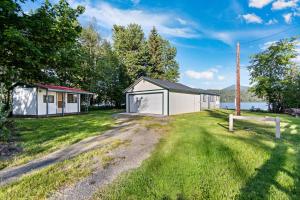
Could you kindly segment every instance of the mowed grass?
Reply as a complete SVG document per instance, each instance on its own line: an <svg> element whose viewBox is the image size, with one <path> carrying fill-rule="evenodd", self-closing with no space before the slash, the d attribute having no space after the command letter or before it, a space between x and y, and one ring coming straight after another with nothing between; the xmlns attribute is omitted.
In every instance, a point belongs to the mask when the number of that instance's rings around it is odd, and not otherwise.
<svg viewBox="0 0 300 200"><path fill-rule="evenodd" d="M228 115L231 111L218 110L220 111L207 111L199 113L174 116L168 126L168 132L163 138L150 158L139 168L130 173L124 174L112 184L101 190L95 195L93 199L300 199L300 119L280 114L281 119L282 139L275 140L275 126L271 123L260 123L252 121L240 121L235 123L235 133L228 132ZM247 113L242 114L253 115L272 116L272 114L258 113Z"/></svg>
<svg viewBox="0 0 300 200"><path fill-rule="evenodd" d="M80 115L76 115L61 117L38 118L16 119L16 130L19 135L18 139L18 143L23 149L23 151L11 159L7 160L0 160L0 169L10 166L20 165L33 159L44 155L77 142L88 137L100 134L113 127L115 121L112 116L118 110L110 110L108 111L92 111L88 114Z"/></svg>
<svg viewBox="0 0 300 200"><path fill-rule="evenodd" d="M107 155L108 152L126 143L126 141L116 140L112 140L105 145L100 148L79 155L74 158L55 164L33 173L33 174L26 175L19 180L8 185L0 187L0 199L7 200L24 199L37 200L46 199L52 195L57 191L62 188L73 184L90 175L95 169L101 167L105 167L113 159Z"/></svg>

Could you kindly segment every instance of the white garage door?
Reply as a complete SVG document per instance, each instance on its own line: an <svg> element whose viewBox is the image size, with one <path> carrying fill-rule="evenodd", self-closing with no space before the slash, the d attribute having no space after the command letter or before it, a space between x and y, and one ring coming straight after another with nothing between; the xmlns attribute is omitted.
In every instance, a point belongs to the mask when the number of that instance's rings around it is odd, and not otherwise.
<svg viewBox="0 0 300 200"><path fill-rule="evenodd" d="M159 114L163 114L163 93L152 93L150 94L130 94L129 97L129 112L134 113L144 113Z"/></svg>

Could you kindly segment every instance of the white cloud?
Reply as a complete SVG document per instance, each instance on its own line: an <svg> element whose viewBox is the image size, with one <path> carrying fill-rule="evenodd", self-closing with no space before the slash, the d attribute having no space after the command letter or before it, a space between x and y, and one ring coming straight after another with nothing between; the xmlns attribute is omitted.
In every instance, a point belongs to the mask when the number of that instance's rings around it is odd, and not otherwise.
<svg viewBox="0 0 300 200"><path fill-rule="evenodd" d="M298 55L297 56L294 60L293 58L293 61L299 64L300 64L300 42L298 39L296 46L296 51Z"/></svg>
<svg viewBox="0 0 300 200"><path fill-rule="evenodd" d="M218 81L219 80L221 81L225 79L225 77L221 75L219 75L218 77Z"/></svg>
<svg viewBox="0 0 300 200"><path fill-rule="evenodd" d="M258 16L253 13L249 14L242 15L242 17L246 22L247 23L259 23L259 24L263 22L263 20Z"/></svg>
<svg viewBox="0 0 300 200"><path fill-rule="evenodd" d="M279 0L275 1L272 5L272 10L279 10L287 8L290 8L297 7L297 4L298 0L292 0L288 1L284 0Z"/></svg>
<svg viewBox="0 0 300 200"><path fill-rule="evenodd" d="M135 5L139 4L140 2L140 0L131 0L131 2Z"/></svg>
<svg viewBox="0 0 300 200"><path fill-rule="evenodd" d="M283 15L284 21L288 24L290 24L292 22L292 18L293 14L292 13L288 13Z"/></svg>
<svg viewBox="0 0 300 200"><path fill-rule="evenodd" d="M111 30L112 26L116 24L125 26L131 23L136 23L142 26L146 33L147 33L155 26L161 34L175 37L188 38L194 38L199 37L199 35L192 26L184 26L176 21L177 17L172 14L166 13L160 13L152 11L148 11L139 9L121 9L113 6L107 3L101 2L93 6L89 1L76 1L71 4L73 6L81 5L85 6L86 10L82 16L86 21L90 21L94 18L98 24L98 25L108 30Z"/></svg>
<svg viewBox="0 0 300 200"><path fill-rule="evenodd" d="M187 21L183 19L178 17L178 18L175 19L182 25L187 25L189 23Z"/></svg>
<svg viewBox="0 0 300 200"><path fill-rule="evenodd" d="M277 42L278 41L268 41L270 42L265 42L261 47L260 46L261 50L265 50L269 47Z"/></svg>
<svg viewBox="0 0 300 200"><path fill-rule="evenodd" d="M249 7L262 8L272 2L272 0L249 0Z"/></svg>
<svg viewBox="0 0 300 200"><path fill-rule="evenodd" d="M188 70L184 73L189 77L195 79L201 79L212 80L214 77L214 72L209 70L205 71L200 71Z"/></svg>
<svg viewBox="0 0 300 200"><path fill-rule="evenodd" d="M279 23L278 22L278 20L274 19L270 19L266 24L267 25L271 25Z"/></svg>

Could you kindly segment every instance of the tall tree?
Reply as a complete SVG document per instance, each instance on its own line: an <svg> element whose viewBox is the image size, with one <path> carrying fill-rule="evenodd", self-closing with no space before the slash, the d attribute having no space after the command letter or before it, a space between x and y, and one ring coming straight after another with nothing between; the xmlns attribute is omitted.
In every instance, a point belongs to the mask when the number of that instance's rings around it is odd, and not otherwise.
<svg viewBox="0 0 300 200"><path fill-rule="evenodd" d="M158 33L155 27L154 26L149 35L148 42L147 40L149 55L149 65L147 69L147 75L153 78L157 78L160 79L164 77L164 62L163 64L164 58L164 42L162 38Z"/></svg>
<svg viewBox="0 0 300 200"><path fill-rule="evenodd" d="M293 70L297 69L296 64L293 60L297 55L295 48L296 42L295 37L291 39L287 39L281 40L269 46L266 50L251 57L251 64L248 68L250 72L250 80L253 85L252 90L258 97L266 99L269 103L273 112L281 112L285 107L284 102L285 94L289 81L289 76L294 73L298 72Z"/></svg>
<svg viewBox="0 0 300 200"><path fill-rule="evenodd" d="M105 102L120 107L123 100L123 91L128 85L128 80L126 72L124 67L119 60L118 57L108 41L101 39L94 26L90 25L90 26L84 29L83 30L80 38L80 42L82 50L81 75L78 83L81 87L93 92L97 94L97 101L101 103Z"/></svg>
<svg viewBox="0 0 300 200"><path fill-rule="evenodd" d="M120 107L123 102L124 104L124 96L123 91L129 84L125 66L119 61L118 57L112 48L109 42L104 41L101 47L101 59L97 66L98 68L99 78L97 82L97 88L98 100L101 102L107 102L111 103L117 107Z"/></svg>
<svg viewBox="0 0 300 200"><path fill-rule="evenodd" d="M140 25L135 24L131 24L126 27L114 25L113 30L113 39L114 49L120 60L122 64L124 64L127 73L131 82L137 78L146 74L146 68L148 63L146 43L143 31Z"/></svg>
<svg viewBox="0 0 300 200"><path fill-rule="evenodd" d="M163 79L176 82L179 76L179 71L178 73L179 68L178 64L176 60L176 48L171 46L169 42L161 37L158 33L155 27L151 30L148 40L147 39L149 58L149 63L147 73L148 76L154 78Z"/></svg>
<svg viewBox="0 0 300 200"><path fill-rule="evenodd" d="M64 84L69 84L72 80L75 69L77 65L76 58L78 52L77 39L81 31L81 27L76 18L84 11L83 7L79 6L75 9L71 8L65 0L60 0L57 4L53 5L47 1L39 8L35 11L27 14L23 12L18 2L24 3L24 1L3 0L0 4L0 19L0 50L1 58L0 62L1 70L1 75L0 80L6 91L7 91L12 84L17 81L29 83L41 81L46 82L56 81Z"/></svg>
<svg viewBox="0 0 300 200"><path fill-rule="evenodd" d="M94 92L95 90L95 85L98 78L96 71L97 69L97 65L101 58L101 47L102 41L100 36L95 29L94 25L90 25L86 28L84 28L82 32L80 37L81 51L81 63L79 83L81 87L89 91Z"/></svg>

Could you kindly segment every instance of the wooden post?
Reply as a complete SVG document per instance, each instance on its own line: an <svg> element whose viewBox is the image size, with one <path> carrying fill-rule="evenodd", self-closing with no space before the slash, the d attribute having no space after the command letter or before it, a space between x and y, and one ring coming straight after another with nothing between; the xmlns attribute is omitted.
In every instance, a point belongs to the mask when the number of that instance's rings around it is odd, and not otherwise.
<svg viewBox="0 0 300 200"><path fill-rule="evenodd" d="M48 88L46 91L46 116L48 117L49 110L47 109L49 109L48 104L49 101L48 96Z"/></svg>
<svg viewBox="0 0 300 200"><path fill-rule="evenodd" d="M65 100L65 93L62 93L62 116L64 116Z"/></svg>
<svg viewBox="0 0 300 200"><path fill-rule="evenodd" d="M276 124L276 138L279 139L280 139L280 118L278 117L277 116L275 120Z"/></svg>
<svg viewBox="0 0 300 200"><path fill-rule="evenodd" d="M80 94L78 92L77 97L77 114L79 114L79 104L80 98Z"/></svg>
<svg viewBox="0 0 300 200"><path fill-rule="evenodd" d="M233 116L231 113L229 116L229 131L231 131L232 133L233 129Z"/></svg>
<svg viewBox="0 0 300 200"><path fill-rule="evenodd" d="M241 44L237 43L236 52L236 115L239 116L240 116L240 45Z"/></svg>

